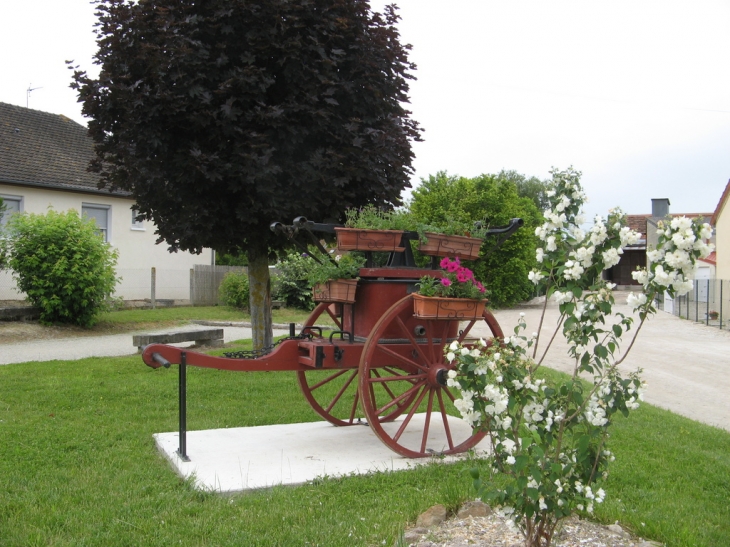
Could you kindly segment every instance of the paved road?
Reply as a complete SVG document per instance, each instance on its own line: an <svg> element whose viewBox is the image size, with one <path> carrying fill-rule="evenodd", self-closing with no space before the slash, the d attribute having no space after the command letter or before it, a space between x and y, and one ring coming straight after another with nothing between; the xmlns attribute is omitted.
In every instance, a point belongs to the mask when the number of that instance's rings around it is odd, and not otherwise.
<svg viewBox="0 0 730 547"><path fill-rule="evenodd" d="M725 429L730 431L730 332L680 319L670 314L660 311L644 324L632 349L621 367L626 372L640 367L644 370L643 377L647 383L645 401L692 419ZM527 333L537 331L541 309L531 307L495 312L496 316L505 334L512 333L520 312L526 313ZM567 355L567 346L559 335L542 364L572 374L572 361ZM540 336L544 340L549 339L558 320L559 314L556 306L549 306ZM623 313L631 315L631 309L624 304L618 306ZM623 349L628 347L629 335L624 335ZM634 323L638 326L638 316Z"/></svg>
<svg viewBox="0 0 730 547"><path fill-rule="evenodd" d="M686 321L659 311L656 316L645 324L629 356L621 366L625 371L642 367L648 388L644 398L647 402L699 421L730 430L730 332ZM0 344L0 365L20 362L128 355L135 353L131 332L119 335L43 340L36 340L31 343ZM505 333L511 332L521 311L525 313L529 332L536 331L541 310L532 306L495 312L496 316ZM572 364L567 355L567 347L559 335L544 362L546 366L566 372L572 372ZM557 325L558 309L550 304L540 337L547 339L553 334L549 327ZM250 328L225 326L225 342L251 337ZM289 330L276 330L275 335L287 334ZM171 332L182 329L177 327L157 332ZM191 325L183 329L208 327L201 325ZM627 314L632 311L623 304L622 311Z"/></svg>
<svg viewBox="0 0 730 547"><path fill-rule="evenodd" d="M56 359L67 360L79 359L89 357L103 357L128 355L137 353L137 348L132 345L132 338L134 334L150 333L160 333L209 329L210 326L192 324L185 326L152 331L129 332L124 334L88 337L81 337L41 340L35 340L31 342L7 344L0 344L0 365L32 361L47 361ZM224 342L251 338L251 329L246 327L230 326L224 326ZM274 336L289 334L288 330L274 329ZM181 346L189 346L193 343L175 344Z"/></svg>

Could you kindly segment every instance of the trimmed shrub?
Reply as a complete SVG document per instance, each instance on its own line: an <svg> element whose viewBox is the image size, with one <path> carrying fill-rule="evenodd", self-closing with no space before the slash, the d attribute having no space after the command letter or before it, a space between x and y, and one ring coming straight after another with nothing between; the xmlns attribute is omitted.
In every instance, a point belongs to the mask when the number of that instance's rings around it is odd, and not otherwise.
<svg viewBox="0 0 730 547"><path fill-rule="evenodd" d="M249 298L250 292L249 285L248 272L230 272L226 274L219 288L219 294L223 303L228 306L240 309L249 309Z"/></svg>
<svg viewBox="0 0 730 547"><path fill-rule="evenodd" d="M107 309L107 302L114 291L117 281L115 270L118 254L101 237L93 220L80 217L77 211L57 212L52 210L45 214L20 214L12 216L7 226L8 239L4 241L9 255L9 265L12 269L19 289L25 293L31 304L41 309L41 323L71 323L86 327L93 325L99 313Z"/></svg>

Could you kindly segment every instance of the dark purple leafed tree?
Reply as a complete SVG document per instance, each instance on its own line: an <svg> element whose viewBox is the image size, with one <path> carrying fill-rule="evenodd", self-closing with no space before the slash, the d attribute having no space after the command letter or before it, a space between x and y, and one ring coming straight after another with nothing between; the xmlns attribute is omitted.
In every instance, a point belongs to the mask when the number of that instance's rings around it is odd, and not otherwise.
<svg viewBox="0 0 730 547"><path fill-rule="evenodd" d="M160 238L173 250L201 251L206 246L221 252L245 251L248 257L255 348L271 343L271 328L268 262L271 252L287 244L269 231L269 223L304 215L312 219L341 219L345 208L369 203L386 207L396 205L412 171L411 140L419 140L420 130L406 109L408 82L415 67L407 59L408 46L400 44L395 7L387 7L382 15L371 11L367 0L139 0L99 0L98 51L95 58L101 69L98 79L74 67L74 82L98 153L90 168L101 175L101 186L132 191L142 217L155 222Z"/></svg>

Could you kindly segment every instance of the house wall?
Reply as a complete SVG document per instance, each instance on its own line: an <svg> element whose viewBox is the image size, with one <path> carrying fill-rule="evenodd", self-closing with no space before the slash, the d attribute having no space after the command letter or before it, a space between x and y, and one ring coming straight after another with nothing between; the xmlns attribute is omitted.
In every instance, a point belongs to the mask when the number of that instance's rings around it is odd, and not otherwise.
<svg viewBox="0 0 730 547"><path fill-rule="evenodd" d="M117 274L123 278L115 294L127 300L150 298L151 290L151 268L156 268L156 297L160 299L188 299L190 295L190 270L196 264L211 265L212 251L206 248L200 255L185 252L169 253L165 243L156 245L155 225L147 220L138 225L132 222L133 200L109 195L61 191L11 185L0 184L0 196L22 196L21 211L43 214L51 207L59 212L74 209L81 212L82 205L108 206L109 229L108 240L112 247L119 251Z"/></svg>
<svg viewBox="0 0 730 547"><path fill-rule="evenodd" d="M716 277L719 279L730 280L730 205L726 202L716 217L715 234L716 256Z"/></svg>

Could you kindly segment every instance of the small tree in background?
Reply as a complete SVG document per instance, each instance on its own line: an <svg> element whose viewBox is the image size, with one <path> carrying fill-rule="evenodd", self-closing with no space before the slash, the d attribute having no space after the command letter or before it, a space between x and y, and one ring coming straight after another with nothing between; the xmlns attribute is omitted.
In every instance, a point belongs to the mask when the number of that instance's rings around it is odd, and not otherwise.
<svg viewBox="0 0 730 547"><path fill-rule="evenodd" d="M492 227L507 225L510 219L518 217L524 219L525 225L493 252L489 252L495 242L493 238L487 238L482 248L482 257L475 261L473 269L476 277L484 282L489 292L490 302L496 306L508 306L530 298L534 292L534 287L526 277L535 264L535 250L537 242L534 230L542 221L542 215L531 198L520 196L514 181L514 174L508 177L484 174L472 179L448 175L444 171L421 181L422 185L414 191L410 209L418 221L438 226L446 226L451 221L470 222L484 220Z"/></svg>
<svg viewBox="0 0 730 547"><path fill-rule="evenodd" d="M117 253L102 239L93 220L81 218L77 211L60 213L52 210L45 214L19 214L10 219L7 226L8 238L2 242L19 289L26 294L31 304L41 309L41 321L45 323L59 322L76 324L86 327L93 325L99 312L104 311L117 283L115 272Z"/></svg>

